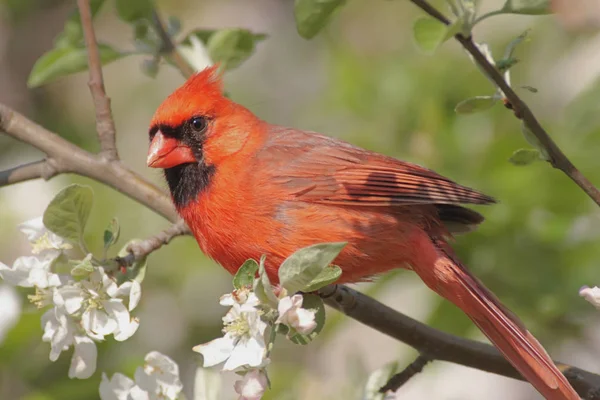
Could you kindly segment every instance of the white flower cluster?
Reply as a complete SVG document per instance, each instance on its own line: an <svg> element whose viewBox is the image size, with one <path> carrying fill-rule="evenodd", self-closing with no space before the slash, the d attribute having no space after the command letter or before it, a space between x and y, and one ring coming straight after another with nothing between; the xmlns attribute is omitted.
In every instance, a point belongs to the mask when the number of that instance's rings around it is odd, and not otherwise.
<svg viewBox="0 0 600 400"><path fill-rule="evenodd" d="M202 354L204 360L203 367L210 367L224 362L222 371L235 371L243 375L243 379L235 382L234 389L240 395L238 400L257 400L261 398L268 385L268 379L264 368L270 363L269 356L270 348L265 338L265 333L269 320L267 316L271 311L267 305L261 303L255 294L247 288L241 288L221 297L220 305L232 307L223 318L224 326L223 330L224 336L207 343L195 346L193 350ZM279 299L277 317L272 325L271 330L276 329L275 324L282 324L295 331L302 334L309 334L316 328L315 311L301 308L303 299L302 295L297 294Z"/></svg>
<svg viewBox="0 0 600 400"><path fill-rule="evenodd" d="M109 381L107 375L103 373L99 390L101 400L175 400L180 396L183 386L179 377L179 367L172 359L158 352L154 351L149 353L145 356L145 363L143 367L138 367L135 373L135 381L124 375L116 372Z"/></svg>
<svg viewBox="0 0 600 400"><path fill-rule="evenodd" d="M55 362L61 353L73 346L75 348L69 371L69 377L83 379L90 377L96 369L97 351L95 341L100 341L112 334L117 341L126 340L134 334L139 324L138 320L130 316L130 311L134 309L138 303L141 295L141 285L136 281L131 281L118 286L114 279L108 276L101 267L93 267L91 263L87 272L77 280L70 274L60 274L53 271L56 263L71 246L60 237L46 229L40 217L21 224L19 228L27 237L32 246L32 256L25 256L17 258L11 267L0 262L0 277L7 283L18 286L35 288L35 294L29 296L30 301L40 308L51 307L42 315L43 341L51 343L50 360ZM81 262L90 261L90 254ZM123 303L128 298L128 307Z"/></svg>

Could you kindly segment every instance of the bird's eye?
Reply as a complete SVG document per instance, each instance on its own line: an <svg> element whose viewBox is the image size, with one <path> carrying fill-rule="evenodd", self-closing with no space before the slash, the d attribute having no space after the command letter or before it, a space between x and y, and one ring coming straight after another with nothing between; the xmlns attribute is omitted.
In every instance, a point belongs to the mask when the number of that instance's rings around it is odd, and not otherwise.
<svg viewBox="0 0 600 400"><path fill-rule="evenodd" d="M194 131L199 132L201 132L205 130L207 126L207 122L205 118L203 117L195 117L190 120L190 124Z"/></svg>

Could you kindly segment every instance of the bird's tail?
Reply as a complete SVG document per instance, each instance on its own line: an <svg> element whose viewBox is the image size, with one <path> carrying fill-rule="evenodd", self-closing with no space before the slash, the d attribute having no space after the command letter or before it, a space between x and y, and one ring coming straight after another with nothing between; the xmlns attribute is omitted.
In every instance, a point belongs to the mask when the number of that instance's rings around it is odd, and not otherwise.
<svg viewBox="0 0 600 400"><path fill-rule="evenodd" d="M441 240L434 242L436 256L429 259L428 266L417 262L413 268L425 283L436 292L461 308L526 380L530 382L546 399L557 400L576 400L580 398L565 377L556 366L542 346L517 317L509 310L476 278L459 261L448 244ZM419 263L426 268L418 268ZM431 269L431 261L435 266Z"/></svg>

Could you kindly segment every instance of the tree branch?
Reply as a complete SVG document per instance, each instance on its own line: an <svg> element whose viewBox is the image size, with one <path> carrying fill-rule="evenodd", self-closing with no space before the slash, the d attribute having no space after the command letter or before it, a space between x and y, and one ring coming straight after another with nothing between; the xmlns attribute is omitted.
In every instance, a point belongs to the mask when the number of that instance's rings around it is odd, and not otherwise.
<svg viewBox="0 0 600 400"><path fill-rule="evenodd" d="M96 128L98 135L101 149L100 153L103 158L108 161L118 160L119 158L116 146L116 130L112 114L110 103L110 98L106 95L102 72L102 64L93 26L92 17L89 0L77 0L79 10L84 34L86 47L88 52L89 79L88 84L94 102L96 114Z"/></svg>
<svg viewBox="0 0 600 400"><path fill-rule="evenodd" d="M135 261L140 259L146 257L163 246L168 244L173 238L191 233L184 220L179 220L168 228L156 235L137 243L131 244L128 248L129 254L124 257L117 257L115 260L119 267L127 267L132 266Z"/></svg>
<svg viewBox="0 0 600 400"><path fill-rule="evenodd" d="M172 222L176 222L179 218L168 196L160 189L126 167L119 161L107 162L104 158L96 156L82 149L52 132L36 124L5 105L0 104L0 131L4 131L9 135L42 151L50 158L60 164L60 172L70 172L93 179L115 189L151 209Z"/></svg>
<svg viewBox="0 0 600 400"><path fill-rule="evenodd" d="M502 90L509 102L517 118L521 119L535 136L546 151L549 157L548 161L553 167L562 171L580 187L596 204L600 205L600 192L573 164L560 149L544 129L525 102L521 99L505 80L499 70L488 61L486 57L482 54L473 41L471 37L466 37L461 34L454 35L454 37L474 59L477 64L483 69L491 80ZM450 21L439 11L424 0L409 0L432 17L449 26Z"/></svg>
<svg viewBox="0 0 600 400"><path fill-rule="evenodd" d="M525 380L500 353L491 345L459 337L437 330L398 312L374 299L343 285L330 285L318 291L325 303L352 318L378 331L407 344L431 359L451 362L508 377L521 380ZM569 381L577 392L586 400L596 400L600 399L598 390L600 386L600 376L567 364L556 362L557 366Z"/></svg>
<svg viewBox="0 0 600 400"><path fill-rule="evenodd" d="M166 30L161 18L156 9L154 9L152 15L152 23L157 33L161 40L162 45L161 46L160 53L164 55L168 60L172 62L181 73L187 78L194 74L194 70L185 60L181 55L173 42L171 37Z"/></svg>
<svg viewBox="0 0 600 400"><path fill-rule="evenodd" d="M396 391L413 377L417 374L420 373L427 364L433 360L431 358L423 354L419 354L415 361L410 364L402 371L398 373L391 377L385 385L379 390L381 393L385 393L389 391L395 392Z"/></svg>
<svg viewBox="0 0 600 400"><path fill-rule="evenodd" d="M60 172L55 162L51 159L47 159L29 163L14 167L0 172L0 187L25 181L34 179L43 178L44 180L48 180Z"/></svg>

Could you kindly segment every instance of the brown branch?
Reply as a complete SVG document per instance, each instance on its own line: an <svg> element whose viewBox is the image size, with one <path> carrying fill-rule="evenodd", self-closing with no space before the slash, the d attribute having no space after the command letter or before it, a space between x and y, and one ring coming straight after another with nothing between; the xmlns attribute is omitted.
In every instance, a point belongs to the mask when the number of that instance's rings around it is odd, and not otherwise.
<svg viewBox="0 0 600 400"><path fill-rule="evenodd" d="M131 244L127 250L129 254L123 257L118 257L115 259L116 263L119 267L128 267L133 265L135 261L146 257L163 246L168 244L173 238L191 233L184 220L179 220L168 228L156 235L146 239L140 242Z"/></svg>
<svg viewBox="0 0 600 400"><path fill-rule="evenodd" d="M392 376L384 386L379 389L380 393L385 393L389 391L395 392L396 391L413 377L422 371L427 364L433 360L430 357L423 354L419 354L415 361L410 364L402 371Z"/></svg>
<svg viewBox="0 0 600 400"><path fill-rule="evenodd" d="M50 158L60 164L60 172L72 172L95 180L113 188L144 205L172 222L176 222L179 218L168 196L160 189L126 167L119 161L108 162L104 159L88 152L28 119L5 105L0 104L0 130L13 137L42 151Z"/></svg>
<svg viewBox="0 0 600 400"><path fill-rule="evenodd" d="M157 34L161 40L161 44L160 53L162 54L178 68L183 75L187 78L191 76L195 73L194 69L189 65L181 55L173 42L171 37L166 30L161 18L155 8L152 14L152 22Z"/></svg>
<svg viewBox="0 0 600 400"><path fill-rule="evenodd" d="M39 178L43 178L44 180L48 180L61 172L58 167L56 162L51 159L47 159L20 165L0 172L0 187Z"/></svg>
<svg viewBox="0 0 600 400"><path fill-rule="evenodd" d="M325 303L352 318L372 328L409 345L428 357L435 360L446 361L520 380L525 380L500 353L491 345L459 337L437 330L398 312L374 299L343 285L331 285L318 291ZM556 362L556 364L578 393L586 400L600 400L599 390L600 386L600 376L567 364Z"/></svg>
<svg viewBox="0 0 600 400"><path fill-rule="evenodd" d="M488 61L486 57L482 54L473 41L471 37L466 37L461 34L456 34L455 38L473 58L478 65L485 71L488 76L498 87L505 95L512 107L516 116L524 122L529 129L535 136L546 151L549 157L548 161L553 167L562 171L580 187L596 204L600 205L600 192L573 164L560 149L544 129L525 102L521 99L505 80L500 71ZM449 25L450 21L439 11L424 0L411 0L411 2L431 16L444 24Z"/></svg>
<svg viewBox="0 0 600 400"><path fill-rule="evenodd" d="M110 104L110 99L106 94L102 72L102 64L93 26L92 17L89 0L77 0L79 10L84 34L86 47L88 52L89 79L88 84L94 103L96 114L96 128L98 135L101 149L100 153L103 158L108 161L118 160L119 158L116 146L116 131Z"/></svg>

